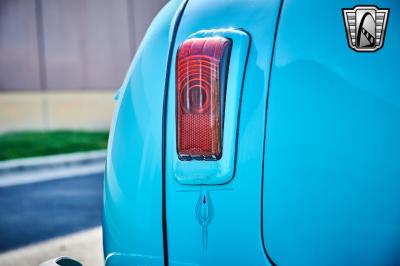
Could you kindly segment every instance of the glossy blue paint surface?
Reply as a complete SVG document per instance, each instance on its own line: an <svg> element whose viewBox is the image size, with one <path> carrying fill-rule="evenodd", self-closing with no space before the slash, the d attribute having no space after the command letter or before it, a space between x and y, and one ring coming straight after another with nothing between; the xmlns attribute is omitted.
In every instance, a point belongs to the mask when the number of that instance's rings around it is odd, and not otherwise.
<svg viewBox="0 0 400 266"><path fill-rule="evenodd" d="M162 128L163 102L168 53L176 13L181 5L180 1L171 1L164 8L153 22L142 43L128 72L126 79L119 92L117 106L110 135L105 181L103 235L104 233L104 251L107 265L163 265L162 200Z"/></svg>
<svg viewBox="0 0 400 266"><path fill-rule="evenodd" d="M385 42L383 49L373 53L357 53L348 47L344 27L341 8L351 8L355 5L367 3L354 1L306 1L284 0L277 36L268 103L264 175L264 238L267 250L273 261L279 265L400 265L400 88L399 84L400 40L400 4L395 1L376 0L370 3L382 8L391 8Z"/></svg>
<svg viewBox="0 0 400 266"><path fill-rule="evenodd" d="M365 3L353 1L338 1L284 0L278 23L280 0L239 0L233 1L189 0L183 14L173 46L166 103L165 155L162 159L162 135L163 109L168 53L180 1L171 1L152 24L133 62L118 96L117 108L111 132L105 184L104 245L107 265L163 265L162 164L165 158L166 241L169 265L272 265L268 257L278 265L400 265L400 88L398 84L400 36L399 30L400 5L394 1L377 0L372 3L380 8L391 8L384 47L376 53L358 53L348 48L341 9ZM234 49L241 50L241 55L231 62L230 70L237 69L227 87L227 99L234 108L228 109L226 115L232 123L224 129L224 135L231 135L228 158L215 163L178 161L176 152L175 89L175 57L177 49L184 40L198 34L213 34L232 37ZM274 50L274 37L278 24L277 36Z"/></svg>
<svg viewBox="0 0 400 266"><path fill-rule="evenodd" d="M274 36L280 4L280 1L201 1L189 1L182 18L178 31L174 51L174 55L181 43L199 30L223 30L236 29L246 32L250 38L250 45L246 68L243 72L236 75L244 75L244 82L241 90L240 117L238 127L232 126L226 128L225 134L237 134L237 151L235 172L231 181L222 185L186 185L177 181L174 169L174 158L176 158L175 127L175 69L171 68L167 111L166 152L166 204L168 243L168 255L170 265L269 265L263 246L261 230L261 209L262 165L267 89ZM235 87L239 84L231 84L227 83L227 102L230 94L235 93ZM229 68L238 69L238 61L232 60ZM203 166L206 170L212 166L204 162ZM243 44L233 41L233 47ZM189 178L197 172L186 173ZM174 59L171 66L175 66ZM226 116L233 115L229 112Z"/></svg>

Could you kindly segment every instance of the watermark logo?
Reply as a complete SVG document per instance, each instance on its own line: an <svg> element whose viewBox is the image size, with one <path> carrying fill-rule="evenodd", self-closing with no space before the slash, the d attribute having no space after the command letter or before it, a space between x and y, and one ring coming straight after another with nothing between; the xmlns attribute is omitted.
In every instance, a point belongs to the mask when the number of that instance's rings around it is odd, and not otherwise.
<svg viewBox="0 0 400 266"><path fill-rule="evenodd" d="M371 52L376 51L383 47L388 17L389 13L389 9L380 9L375 6L356 6L352 9L342 9L346 28L349 47L358 52Z"/></svg>

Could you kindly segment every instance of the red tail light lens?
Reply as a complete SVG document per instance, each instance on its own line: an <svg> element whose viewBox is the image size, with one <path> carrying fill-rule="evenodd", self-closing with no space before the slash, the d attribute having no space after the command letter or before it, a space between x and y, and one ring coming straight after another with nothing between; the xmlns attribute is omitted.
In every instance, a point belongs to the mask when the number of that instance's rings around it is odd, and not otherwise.
<svg viewBox="0 0 400 266"><path fill-rule="evenodd" d="M176 98L177 132L177 145L178 155L181 160L199 159L202 160L216 160L220 158L222 154L222 140L223 118L225 95L226 79L230 53L231 49L231 40L220 37L210 37L208 38L195 38L186 40L180 47L177 54L176 73Z"/></svg>

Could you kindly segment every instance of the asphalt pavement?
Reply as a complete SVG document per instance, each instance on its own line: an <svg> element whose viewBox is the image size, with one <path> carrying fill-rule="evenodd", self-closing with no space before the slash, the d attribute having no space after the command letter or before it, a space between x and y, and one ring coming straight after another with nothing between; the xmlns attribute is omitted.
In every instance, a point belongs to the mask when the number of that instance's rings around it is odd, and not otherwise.
<svg viewBox="0 0 400 266"><path fill-rule="evenodd" d="M70 178L62 179L5 187L0 187L0 252L2 252L31 244L98 226L101 224L102 208L103 174L96 174Z"/></svg>

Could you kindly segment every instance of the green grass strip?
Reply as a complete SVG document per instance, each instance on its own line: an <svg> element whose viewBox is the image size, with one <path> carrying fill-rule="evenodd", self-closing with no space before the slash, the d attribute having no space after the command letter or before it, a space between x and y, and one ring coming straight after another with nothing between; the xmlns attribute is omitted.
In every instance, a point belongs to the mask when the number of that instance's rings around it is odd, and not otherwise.
<svg viewBox="0 0 400 266"><path fill-rule="evenodd" d="M93 150L104 149L107 147L108 133L107 131L78 131L61 130L57 131L28 131L8 133L0 135L0 160L4 160L29 157L60 154Z"/></svg>

